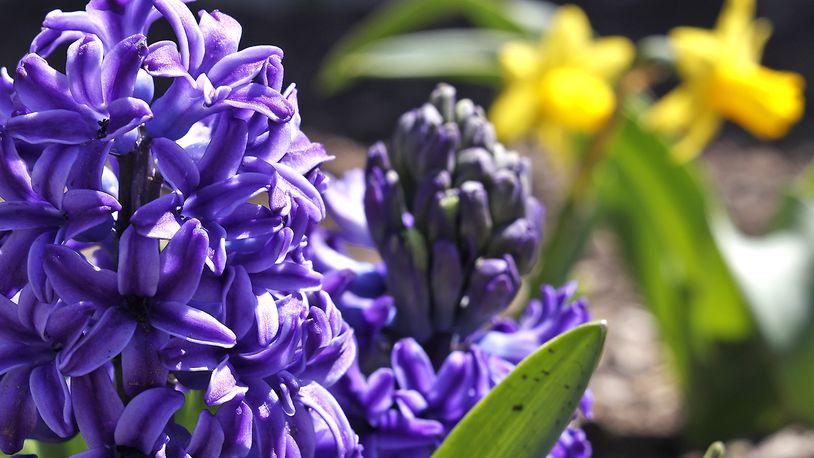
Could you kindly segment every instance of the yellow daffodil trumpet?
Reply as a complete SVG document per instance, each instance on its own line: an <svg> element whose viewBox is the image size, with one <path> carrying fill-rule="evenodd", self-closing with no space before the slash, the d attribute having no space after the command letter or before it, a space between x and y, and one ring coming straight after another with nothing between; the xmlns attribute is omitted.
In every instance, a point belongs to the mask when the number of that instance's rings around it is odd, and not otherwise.
<svg viewBox="0 0 814 458"><path fill-rule="evenodd" d="M723 120L733 121L760 139L776 139L784 136L804 113L804 78L797 73L772 70L759 64L763 48L771 32L771 25L764 19L754 20L755 0L727 0L714 30L680 27L671 31L669 38L675 52L677 69L682 81L680 85L655 104L645 118L650 126L671 136L676 139L675 151L679 159L687 160L697 156L721 128Z"/></svg>

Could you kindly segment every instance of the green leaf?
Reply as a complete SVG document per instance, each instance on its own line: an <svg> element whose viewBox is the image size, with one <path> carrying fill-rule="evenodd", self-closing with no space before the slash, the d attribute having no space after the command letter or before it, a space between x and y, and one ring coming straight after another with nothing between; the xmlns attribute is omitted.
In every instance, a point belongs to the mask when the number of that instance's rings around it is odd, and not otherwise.
<svg viewBox="0 0 814 458"><path fill-rule="evenodd" d="M714 442L710 446L705 453L703 458L723 458L725 451L725 445L721 442Z"/></svg>
<svg viewBox="0 0 814 458"><path fill-rule="evenodd" d="M387 3L362 21L333 48L324 62L318 76L320 87L327 93L334 93L344 88L354 77L371 76L364 72L353 72L354 65L347 62L355 54L381 40L417 30L456 16L467 16L478 26L517 33L525 33L524 26L515 21L511 13L517 9L506 9L502 6L507 2L488 0L395 0ZM436 44L426 49L438 52Z"/></svg>
<svg viewBox="0 0 814 458"><path fill-rule="evenodd" d="M482 400L475 406L453 430L433 456L439 458L470 456L488 456L498 458L545 456L555 443L570 420L600 358L607 330L604 321L580 326L551 340L522 362Z"/></svg>
<svg viewBox="0 0 814 458"><path fill-rule="evenodd" d="M16 455L21 455L30 454L38 456L40 458L63 458L77 454L82 452L88 450L88 446L80 433L71 439L65 442L57 443L51 443L32 440L26 440L23 449ZM0 457L6 457L7 455L0 453Z"/></svg>
<svg viewBox="0 0 814 458"><path fill-rule="evenodd" d="M693 164L681 164L675 161L667 144L659 137L643 128L635 117L625 113L609 146L609 156L597 171L595 187L608 222L620 242L624 260L647 304L657 318L662 335L670 350L671 359L688 402L688 428L691 436L702 441L773 428L781 419L774 362L757 330L751 311L718 246L711 227L709 197L712 193L698 176Z"/></svg>
<svg viewBox="0 0 814 458"><path fill-rule="evenodd" d="M334 70L333 76L340 76L350 79L362 77L371 78L440 78L461 79L492 84L500 81L500 71L497 61L497 52L502 45L517 36L505 32L463 29L420 32L382 40L347 55Z"/></svg>
<svg viewBox="0 0 814 458"><path fill-rule="evenodd" d="M759 237L749 237L742 234L728 221L722 219L716 226L716 234L728 262L747 298L757 321L758 326L779 366L785 403L792 412L810 422L814 422L814 392L810 389L814 374L814 166L809 166L808 171L788 190L771 232Z"/></svg>

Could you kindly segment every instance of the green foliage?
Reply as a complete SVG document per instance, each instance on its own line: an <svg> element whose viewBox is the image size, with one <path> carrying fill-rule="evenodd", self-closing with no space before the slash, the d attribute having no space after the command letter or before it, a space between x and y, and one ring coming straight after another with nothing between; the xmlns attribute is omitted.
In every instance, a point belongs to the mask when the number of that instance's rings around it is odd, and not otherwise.
<svg viewBox="0 0 814 458"><path fill-rule="evenodd" d="M723 458L725 452L725 448L722 442L713 442L708 449L704 454L704 458Z"/></svg>
<svg viewBox="0 0 814 458"><path fill-rule="evenodd" d="M789 411L809 422L814 422L814 392L811 388L814 377L814 167L810 166L806 173L787 191L771 232L759 237L748 237L738 232L731 223L723 219L717 222L716 234L728 262L747 298L759 327L778 366L783 399Z"/></svg>
<svg viewBox="0 0 814 458"><path fill-rule="evenodd" d="M615 135L609 145L608 157L596 172L597 195L608 223L618 237L626 263L647 304L655 315L688 401L689 432L692 437L704 441L714 438L770 429L782 418L773 373L774 363L757 329L750 309L718 247L710 225L708 197L711 193L697 175L692 165L675 162L668 146L657 136L642 128L634 117L623 115Z"/></svg>
<svg viewBox="0 0 814 458"><path fill-rule="evenodd" d="M546 3L516 0L393 0L386 3L361 22L336 45L325 60L318 76L320 85L325 92L332 93L342 90L355 78L398 78L419 77L450 78L493 83L497 81L499 72L495 50L508 39L534 35L551 15L552 8ZM455 17L464 17L480 29L425 32L403 35Z"/></svg>
<svg viewBox="0 0 814 458"><path fill-rule="evenodd" d="M545 456L555 443L570 420L600 358L606 334L606 325L601 321L580 326L551 340L522 362L479 403L475 406L453 430L433 456L438 458L488 455L495 458Z"/></svg>
<svg viewBox="0 0 814 458"><path fill-rule="evenodd" d="M30 440L26 441L23 449L16 455L24 455L29 454L38 456L40 458L65 458L82 452L89 449L81 434L77 434L73 439L63 443L49 443ZM0 457L4 457L8 455L0 453Z"/></svg>
<svg viewBox="0 0 814 458"><path fill-rule="evenodd" d="M518 37L514 34L495 30L463 29L459 30L442 30L413 33L380 40L346 54L322 74L323 84L332 90L337 89L355 78L435 78L465 80L479 83L494 84L500 82L500 72L497 63L497 52L505 42Z"/></svg>

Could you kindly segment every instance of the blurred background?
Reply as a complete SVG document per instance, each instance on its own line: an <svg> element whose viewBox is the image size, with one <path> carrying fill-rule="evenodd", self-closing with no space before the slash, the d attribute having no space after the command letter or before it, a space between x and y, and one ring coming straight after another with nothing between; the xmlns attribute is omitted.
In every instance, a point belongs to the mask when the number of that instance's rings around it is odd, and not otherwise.
<svg viewBox="0 0 814 458"><path fill-rule="evenodd" d="M592 382L596 402L595 417L586 427L597 457L640 456L644 457L701 456L700 435L691 431L716 423L719 410L693 407L693 402L713 403L722 390L694 399L695 387L708 385L721 374L705 371L716 362L677 369L662 338L666 324L653 314L652 292L643 295L635 265L627 261L617 226L599 224L588 236L568 276L580 281L582 292L588 296L593 316L609 320L610 331L603 361ZM297 83L304 130L338 158L330 167L334 174L364 164L365 147L376 140L388 138L400 113L422 104L438 80L433 78L381 79L362 78L329 95L316 77L332 49L384 2L369 0L206 0L195 3L199 9L221 9L243 23L243 46L270 42L285 49L286 81ZM777 216L785 207L787 190L800 180L814 154L814 111L809 110L784 138L769 142L756 139L735 124L727 123L722 133L715 138L692 167L702 180L707 194L743 236L761 236L777 227ZM810 408L783 405L798 403L795 390L805 390L805 383L784 384L784 374L769 382L780 394L760 401L771 407L750 412L766 420L732 427L717 435L726 440L731 457L814 457L814 432ZM713 27L723 4L721 0L652 1L648 0L576 0L598 35L623 35L635 41L667 32L677 26ZM810 0L757 0L757 16L770 19L775 30L764 51L763 65L799 73L809 82L805 97L810 100L814 71L814 3ZM81 10L84 0L49 1L1 0L0 28L7 31L0 47L0 65L12 68L28 48L28 38L38 33L41 19L50 9ZM515 147L534 158L535 190L549 207L549 229L555 226L568 181L544 153L546 147L522 142ZM457 80L458 93L488 107L501 87ZM758 361L776 361L775 352L751 341L737 353L741 365L754 364L755 371L765 371ZM441 29L473 26L463 13L438 18L420 29ZM653 98L662 95L676 82L668 80L652 87ZM785 259L767 256L765 267L782 269ZM704 412L706 426L687 412ZM772 339L758 332L753 340L761 344ZM809 378L808 395L814 392L814 378ZM750 308L758 321L762 313ZM810 270L799 275L814 278ZM734 372L729 383L741 376Z"/></svg>

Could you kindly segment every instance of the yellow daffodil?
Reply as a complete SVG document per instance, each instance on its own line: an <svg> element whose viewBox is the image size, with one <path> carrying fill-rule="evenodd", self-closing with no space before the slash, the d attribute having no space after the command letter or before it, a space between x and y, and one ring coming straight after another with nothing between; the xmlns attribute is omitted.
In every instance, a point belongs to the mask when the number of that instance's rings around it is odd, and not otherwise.
<svg viewBox="0 0 814 458"><path fill-rule="evenodd" d="M764 139L776 139L782 137L802 116L804 109L803 91L805 82L802 76L796 73L768 69L759 64L764 45L771 32L771 25L764 19L753 20L755 9L755 0L727 0L714 30L680 27L671 31L669 38L675 52L677 69L682 80L680 85L656 104L648 114L647 120L652 127L678 138L675 150L680 159L686 160L696 156L720 129L724 119L735 122L757 137Z"/></svg>
<svg viewBox="0 0 814 458"><path fill-rule="evenodd" d="M490 116L501 139L509 143L534 134L540 142L556 153L570 155L570 136L575 133L592 134L605 123L615 110L616 100L612 84L630 64L634 55L634 49L630 41L622 37L594 38L590 24L582 9L573 5L566 5L559 8L553 17L551 26L538 45L526 42L511 42L501 50L500 59L506 85L505 89L492 106Z"/></svg>

